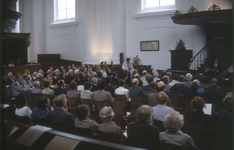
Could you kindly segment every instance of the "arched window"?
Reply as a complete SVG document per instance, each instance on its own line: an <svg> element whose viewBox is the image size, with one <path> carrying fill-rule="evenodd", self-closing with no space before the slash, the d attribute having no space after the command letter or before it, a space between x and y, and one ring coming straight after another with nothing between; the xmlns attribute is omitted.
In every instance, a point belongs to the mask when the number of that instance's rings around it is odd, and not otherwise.
<svg viewBox="0 0 234 150"><path fill-rule="evenodd" d="M142 10L144 11L157 10L170 9L175 8L175 3L176 3L175 1L177 0L142 0Z"/></svg>
<svg viewBox="0 0 234 150"><path fill-rule="evenodd" d="M56 22L72 20L73 19L74 21L75 15L75 0L54 0L55 4L55 20Z"/></svg>

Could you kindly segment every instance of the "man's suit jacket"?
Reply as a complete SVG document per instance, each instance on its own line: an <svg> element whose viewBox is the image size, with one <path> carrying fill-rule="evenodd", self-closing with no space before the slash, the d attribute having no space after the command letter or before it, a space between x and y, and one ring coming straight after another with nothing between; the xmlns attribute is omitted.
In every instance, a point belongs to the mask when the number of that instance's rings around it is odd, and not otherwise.
<svg viewBox="0 0 234 150"><path fill-rule="evenodd" d="M220 69L220 64L218 63L217 67L215 67L215 63L213 63L211 67L211 71L213 69L215 69L219 71Z"/></svg>
<svg viewBox="0 0 234 150"><path fill-rule="evenodd" d="M179 101L179 105L182 106L183 104L182 99L182 95L176 92L172 91L168 92L166 92L166 93L170 99L178 99Z"/></svg>
<svg viewBox="0 0 234 150"><path fill-rule="evenodd" d="M66 94L66 92L63 88L59 87L58 88L54 90L54 96L57 96L61 94Z"/></svg>
<svg viewBox="0 0 234 150"><path fill-rule="evenodd" d="M107 92L102 90L98 90L98 91L93 92L93 97L94 101L107 101L110 105L112 101L113 103L113 99L110 93L111 92Z"/></svg>
<svg viewBox="0 0 234 150"><path fill-rule="evenodd" d="M197 75L193 78L199 80L201 82L202 82L202 78L205 76L202 75Z"/></svg>
<svg viewBox="0 0 234 150"><path fill-rule="evenodd" d="M119 80L117 78L113 77L112 76L111 83L114 84L118 84Z"/></svg>
<svg viewBox="0 0 234 150"><path fill-rule="evenodd" d="M184 85L182 84L184 83L179 83L180 85L180 89L179 93L185 93L189 91L189 87L188 87Z"/></svg>
<svg viewBox="0 0 234 150"><path fill-rule="evenodd" d="M128 124L127 127L127 133L129 141L131 146L148 149L161 149L161 144L159 138L159 130L156 126L150 125L149 124L145 122L141 122L137 121L138 122L133 122Z"/></svg>
<svg viewBox="0 0 234 150"><path fill-rule="evenodd" d="M6 85L8 85L14 83L14 80L13 79L8 77L6 81Z"/></svg>
<svg viewBox="0 0 234 150"><path fill-rule="evenodd" d="M58 108L56 109L55 110L50 112L50 123L63 126L64 127L74 127L74 118L72 114L68 112L63 109Z"/></svg>
<svg viewBox="0 0 234 150"><path fill-rule="evenodd" d="M146 93L144 92L142 88L136 86L132 86L129 90L129 96L137 96L141 95L142 97L146 97Z"/></svg>
<svg viewBox="0 0 234 150"><path fill-rule="evenodd" d="M31 81L27 81L29 82L29 86L25 80L23 82L24 89L25 88L28 90L32 90L32 85Z"/></svg>
<svg viewBox="0 0 234 150"><path fill-rule="evenodd" d="M84 73L80 73L79 76L80 81L81 80L85 78L86 77L82 74Z"/></svg>
<svg viewBox="0 0 234 150"><path fill-rule="evenodd" d="M56 79L55 77L52 78L54 85L58 83L58 82L61 78L59 75Z"/></svg>
<svg viewBox="0 0 234 150"><path fill-rule="evenodd" d="M210 90L212 91L204 92L204 93L202 97L203 97L205 101L209 101L210 103L210 101L215 103L218 102L222 102L222 101L225 96L222 92L216 91L214 90Z"/></svg>
<svg viewBox="0 0 234 150"><path fill-rule="evenodd" d="M98 90L98 89L97 85L92 85L92 87L90 91L93 92Z"/></svg>
<svg viewBox="0 0 234 150"><path fill-rule="evenodd" d="M23 92L23 87L20 83L19 86L18 86L17 82L14 82L13 84L12 82L12 93L14 97Z"/></svg>
<svg viewBox="0 0 234 150"><path fill-rule="evenodd" d="M102 77L102 73L99 71L95 72L97 73L99 79L100 78Z"/></svg>
<svg viewBox="0 0 234 150"><path fill-rule="evenodd" d="M105 90L106 91L110 92L112 97L115 97L115 89L109 85L107 83Z"/></svg>

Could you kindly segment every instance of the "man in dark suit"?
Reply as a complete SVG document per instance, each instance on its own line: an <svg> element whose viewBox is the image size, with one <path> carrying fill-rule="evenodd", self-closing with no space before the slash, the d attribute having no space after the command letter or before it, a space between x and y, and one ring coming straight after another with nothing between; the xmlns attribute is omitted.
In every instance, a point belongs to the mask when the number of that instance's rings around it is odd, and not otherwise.
<svg viewBox="0 0 234 150"><path fill-rule="evenodd" d="M84 84L85 80L85 69L83 69L79 70L82 72L79 74L79 77L81 84Z"/></svg>
<svg viewBox="0 0 234 150"><path fill-rule="evenodd" d="M92 83L92 87L90 91L93 92L98 90L97 83L98 85L98 79L94 77L94 79L93 77L91 81Z"/></svg>
<svg viewBox="0 0 234 150"><path fill-rule="evenodd" d="M60 94L62 95L57 96L54 101L55 105L56 105L57 109L54 109L56 110L50 112L50 121L51 125L55 125L61 127L60 129L62 128L66 131L72 130L70 129L74 127L74 118L72 114L68 112L67 103L66 95L64 94Z"/></svg>
<svg viewBox="0 0 234 150"><path fill-rule="evenodd" d="M146 99L145 101L146 95L146 94L143 90L142 88L138 87L139 82L138 79L134 78L132 81L132 86L129 90L129 94L130 98L132 96L142 96L143 98L142 103L146 104Z"/></svg>
<svg viewBox="0 0 234 150"><path fill-rule="evenodd" d="M115 97L115 89L114 88L110 86L111 82L111 80L108 76L105 81L106 81L106 84L105 91L107 91L111 93L112 97Z"/></svg>
<svg viewBox="0 0 234 150"><path fill-rule="evenodd" d="M179 93L185 93L189 91L189 87L188 87L183 84L185 77L182 75L181 74L178 78L179 84L180 84L180 88Z"/></svg>
<svg viewBox="0 0 234 150"><path fill-rule="evenodd" d="M61 78L58 76L58 72L56 71L55 70L53 75L54 75L53 79L52 77L54 85L58 83L58 82Z"/></svg>
<svg viewBox="0 0 234 150"><path fill-rule="evenodd" d="M159 130L156 126L152 125L149 124L151 115L153 111L151 106L146 105L141 105L137 110L137 121L135 122L129 123L127 127L127 133L129 141L131 146L147 149L161 149L161 144L159 138Z"/></svg>
<svg viewBox="0 0 234 150"><path fill-rule="evenodd" d="M220 66L218 62L218 59L216 58L214 63L211 67L211 70L213 74L213 77L217 77L220 70Z"/></svg>
<svg viewBox="0 0 234 150"><path fill-rule="evenodd" d="M57 86L58 84L58 88L54 90L54 96L57 96L61 94L66 94L66 91L64 90L65 84L63 80L62 80L58 81L58 82Z"/></svg>
<svg viewBox="0 0 234 150"><path fill-rule="evenodd" d="M101 66L100 68L99 66L97 72L98 78L102 78Z"/></svg>
<svg viewBox="0 0 234 150"><path fill-rule="evenodd" d="M182 97L182 95L178 93L180 89L180 84L176 83L177 84L174 84L171 88L169 92L166 92L166 93L170 99L178 99L179 103L178 105L177 103L178 108L179 106L183 106Z"/></svg>
<svg viewBox="0 0 234 150"><path fill-rule="evenodd" d="M217 85L218 89L219 92L223 92L223 91L222 87L218 86L218 80L216 78L212 78L210 81L210 84L215 83ZM205 91L210 91L211 90L211 86L210 86L206 88L205 87Z"/></svg>
<svg viewBox="0 0 234 150"><path fill-rule="evenodd" d="M209 91L204 92L203 97L205 101L214 102L214 103L218 102L218 103L222 102L222 101L225 96L223 93L218 91L218 86L214 83L212 83L211 86L211 90Z"/></svg>
<svg viewBox="0 0 234 150"><path fill-rule="evenodd" d="M8 75L8 77L6 81L6 85L10 85L10 84L14 83L13 76L12 72L9 72Z"/></svg>
<svg viewBox="0 0 234 150"><path fill-rule="evenodd" d="M118 77L118 75L115 71L113 74L112 80L111 78L111 83L114 84L118 84L119 81L117 77Z"/></svg>
<svg viewBox="0 0 234 150"><path fill-rule="evenodd" d="M201 71L198 72L200 73L193 78L196 79L200 81L201 83L202 81L203 76L204 78L203 73L202 71Z"/></svg>

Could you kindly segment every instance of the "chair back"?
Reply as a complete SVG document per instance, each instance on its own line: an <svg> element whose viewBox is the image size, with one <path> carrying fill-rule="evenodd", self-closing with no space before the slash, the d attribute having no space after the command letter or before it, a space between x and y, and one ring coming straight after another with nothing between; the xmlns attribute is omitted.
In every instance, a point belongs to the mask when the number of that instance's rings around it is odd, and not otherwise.
<svg viewBox="0 0 234 150"><path fill-rule="evenodd" d="M69 107L68 109L71 114L73 114L74 118L78 117L77 116L76 113L77 115L77 109L79 108L71 108Z"/></svg>
<svg viewBox="0 0 234 150"><path fill-rule="evenodd" d="M115 89L119 86L116 84L111 84L109 85Z"/></svg>
<svg viewBox="0 0 234 150"><path fill-rule="evenodd" d="M82 99L81 97L81 103L84 104L86 104L89 108L91 112L92 109L92 101L89 99Z"/></svg>
<svg viewBox="0 0 234 150"><path fill-rule="evenodd" d="M31 123L30 119L26 116L21 116L15 115L16 119L16 121L21 123L31 125Z"/></svg>
<svg viewBox="0 0 234 150"><path fill-rule="evenodd" d="M33 109L37 104L33 101L29 102L27 102L27 105L32 111Z"/></svg>
<svg viewBox="0 0 234 150"><path fill-rule="evenodd" d="M134 104L141 105L142 103L142 96L131 96L131 103Z"/></svg>
<svg viewBox="0 0 234 150"><path fill-rule="evenodd" d="M180 146L166 143L162 143L162 150L191 150L191 148L187 146Z"/></svg>
<svg viewBox="0 0 234 150"><path fill-rule="evenodd" d="M196 124L185 122L184 123L184 124L182 128L182 132L183 132L191 136L194 141L194 143L199 145L200 141L200 136L201 132L204 128L202 124Z"/></svg>
<svg viewBox="0 0 234 150"><path fill-rule="evenodd" d="M166 131L165 127L164 126L162 121L154 120L154 124L157 128L158 126L159 131L162 132Z"/></svg>
<svg viewBox="0 0 234 150"><path fill-rule="evenodd" d="M126 95L119 95L115 94L115 102L122 102L126 108L127 105L127 99Z"/></svg>
<svg viewBox="0 0 234 150"><path fill-rule="evenodd" d="M67 97L68 101L67 101L69 109L70 108L77 108L78 107L77 98L73 97Z"/></svg>
<svg viewBox="0 0 234 150"><path fill-rule="evenodd" d="M96 109L98 111L100 111L103 107L107 106L107 101L95 101Z"/></svg>
<svg viewBox="0 0 234 150"><path fill-rule="evenodd" d="M174 107L172 108L177 111L181 114L186 115L187 111L188 113L188 108Z"/></svg>
<svg viewBox="0 0 234 150"><path fill-rule="evenodd" d="M101 122L102 124L102 121L100 117L99 116L99 111L90 111L90 115L89 118L96 121L96 122L100 124Z"/></svg>
<svg viewBox="0 0 234 150"><path fill-rule="evenodd" d="M53 96L48 94L43 94L43 96L46 96L50 101L50 106L54 106L53 101Z"/></svg>
<svg viewBox="0 0 234 150"><path fill-rule="evenodd" d="M32 93L33 100L36 104L38 99L41 95L41 94L36 93Z"/></svg>
<svg viewBox="0 0 234 150"><path fill-rule="evenodd" d="M188 112L193 112L195 110L192 108L191 101L192 100L184 99L184 103L186 108L188 108Z"/></svg>
<svg viewBox="0 0 234 150"><path fill-rule="evenodd" d="M114 114L119 114L123 116L126 116L126 109L124 108L126 108L122 102L113 102L112 104L114 112L116 113Z"/></svg>
<svg viewBox="0 0 234 150"><path fill-rule="evenodd" d="M95 137L93 135L93 131L89 128L82 128L74 127L75 134L81 136L91 138Z"/></svg>
<svg viewBox="0 0 234 150"><path fill-rule="evenodd" d="M131 102L130 106L131 110L131 116L136 116L136 112L137 110L141 105L136 104L132 104Z"/></svg>
<svg viewBox="0 0 234 150"><path fill-rule="evenodd" d="M177 107L178 101L179 103L178 99L170 99L172 107Z"/></svg>
<svg viewBox="0 0 234 150"><path fill-rule="evenodd" d="M126 85L125 83L124 88L129 89L129 85L127 83Z"/></svg>
<svg viewBox="0 0 234 150"><path fill-rule="evenodd" d="M107 133L99 131L100 139L107 142L110 142L118 144L123 144L122 140L121 142L121 137L117 134L111 133Z"/></svg>

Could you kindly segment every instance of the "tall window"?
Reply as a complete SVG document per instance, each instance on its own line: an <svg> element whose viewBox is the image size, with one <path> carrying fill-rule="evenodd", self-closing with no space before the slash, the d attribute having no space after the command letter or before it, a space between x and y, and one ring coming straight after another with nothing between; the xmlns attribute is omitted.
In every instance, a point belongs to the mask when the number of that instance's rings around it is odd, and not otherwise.
<svg viewBox="0 0 234 150"><path fill-rule="evenodd" d="M143 6L142 9L145 10L156 10L165 9L169 9L175 7L175 0L143 0L142 2Z"/></svg>
<svg viewBox="0 0 234 150"><path fill-rule="evenodd" d="M55 7L56 5L55 11L55 15L56 19L54 20L70 20L71 18L75 18L75 0L55 0L55 4L56 2Z"/></svg>

